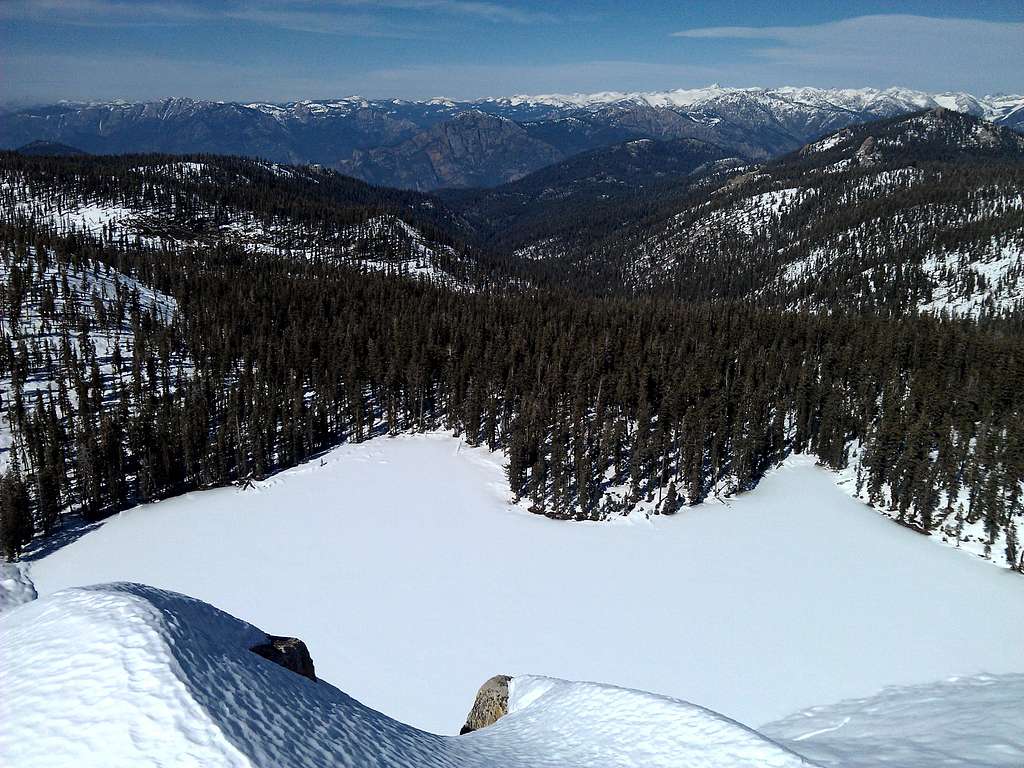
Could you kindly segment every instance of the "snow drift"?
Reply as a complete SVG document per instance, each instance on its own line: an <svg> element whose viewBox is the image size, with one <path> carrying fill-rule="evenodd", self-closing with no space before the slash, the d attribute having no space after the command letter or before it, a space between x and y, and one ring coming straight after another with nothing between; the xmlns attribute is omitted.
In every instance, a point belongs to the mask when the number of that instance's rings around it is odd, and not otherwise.
<svg viewBox="0 0 1024 768"><path fill-rule="evenodd" d="M268 640L264 632L196 599L142 585L123 583L66 590L12 609L0 617L0 645L3 649L0 762L17 766L90 765L258 766L463 767L667 766L697 768L784 768L813 765L798 755L730 719L686 702L609 686L526 676L513 679L509 695L509 714L490 727L459 737L437 736L403 724L365 706L325 682L310 680L253 654L249 649Z"/></svg>
<svg viewBox="0 0 1024 768"><path fill-rule="evenodd" d="M761 732L830 768L876 768L883 765L904 768L1018 768L1024 765L1024 674L958 676L930 684L889 687L872 696L812 708L759 728Z"/></svg>

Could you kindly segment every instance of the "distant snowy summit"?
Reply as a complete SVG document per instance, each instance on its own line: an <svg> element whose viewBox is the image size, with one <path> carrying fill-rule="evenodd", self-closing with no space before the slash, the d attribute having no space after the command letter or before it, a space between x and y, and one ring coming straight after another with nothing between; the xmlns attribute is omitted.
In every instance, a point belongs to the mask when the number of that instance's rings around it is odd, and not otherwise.
<svg viewBox="0 0 1024 768"><path fill-rule="evenodd" d="M437 98L422 100L373 100L358 95L332 100L304 100L280 104L252 103L244 105L278 117L298 114L325 115L379 107L398 109L419 106L455 112L476 108L489 112L499 109L597 110L610 107L645 107L699 112L729 105L756 104L772 111L787 107L794 112L805 112L841 110L881 118L941 107L965 113L991 121L1019 125L1024 123L1024 94L975 95L965 92L928 92L900 87L880 88L825 88L792 86L770 87L726 87L716 83L705 87L650 91L603 91L588 93L521 94L472 100Z"/></svg>
<svg viewBox="0 0 1024 768"><path fill-rule="evenodd" d="M765 105L788 104L795 109L842 109L858 112L869 112L881 117L941 107L963 112L992 121L1000 121L1015 114L1018 121L1024 119L1020 112L1024 105L1024 95L993 95L977 96L963 92L930 93L906 88L822 88L785 86L774 88L748 87L723 87L717 83L701 88L638 92L609 91L590 93L527 95L483 100L516 105L544 105L567 108L589 108L628 104L666 108L698 109L721 101L761 103Z"/></svg>
<svg viewBox="0 0 1024 768"><path fill-rule="evenodd" d="M439 111L459 111L493 105L517 107L540 106L566 109L606 107L612 105L636 105L659 108L699 108L723 99L734 101L744 100L763 103L787 103L803 109L843 109L893 115L940 107L956 110L994 121L1016 116L1017 122L1024 121L1024 94L997 94L977 95L960 91L930 92L902 87L823 88L806 86L732 87L716 83L703 87L645 91L609 91L510 95L467 99L439 97L424 99L377 99L356 95L327 99L306 99L278 102L245 102L215 101L178 97L142 102L124 100L60 101L55 106L61 108L138 110L143 104L163 115L177 115L210 105L242 107L275 116L346 114L360 109L429 107Z"/></svg>

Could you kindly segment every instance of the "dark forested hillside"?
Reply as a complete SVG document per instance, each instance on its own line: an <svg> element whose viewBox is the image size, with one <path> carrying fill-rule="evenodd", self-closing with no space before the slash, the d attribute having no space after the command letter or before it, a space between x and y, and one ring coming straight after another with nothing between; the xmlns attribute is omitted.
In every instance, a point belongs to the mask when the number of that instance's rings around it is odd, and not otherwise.
<svg viewBox="0 0 1024 768"><path fill-rule="evenodd" d="M80 156L88 154L76 148L59 142L43 140L35 140L16 149L19 154L29 156Z"/></svg>
<svg viewBox="0 0 1024 768"><path fill-rule="evenodd" d="M904 525L954 541L979 539L987 554L1020 569L1019 530L1024 473L1024 358L1019 314L1011 307L978 320L916 313L866 299L909 289L882 270L869 276L864 301L851 306L834 282L817 281L821 299L794 310L750 276L780 268L756 244L790 232L799 241L847 244L840 258L855 258L855 245L831 235L883 219L895 199L901 212L929 209L930 241L944 245L1010 237L1020 212L1003 200L1020 182L1020 169L1001 163L918 163L921 186L878 185L876 173L803 171L799 188L773 186L789 172L787 163L742 172L730 181L700 173L672 203L675 222L721 220L723 228L701 230L710 261L692 271L692 291L608 289L618 264L610 258L596 266L589 286L573 263L543 260L547 275L474 243L478 225L432 196L375 188L327 171L213 157L31 158L3 154L0 325L0 454L7 469L0 484L0 527L6 555L14 556L37 534L52 535L67 514L96 518L136 503L211 485L246 482L308 459L338 442L410 430L453 429L472 443L506 451L510 487L540 514L591 521L632 511L672 514L707 497L745 491L790 452L814 452L826 466L848 473L859 495ZM563 177L585 197L600 179L583 174ZM970 227L953 227L953 211L972 214ZM879 229L876 250L891 234Z"/></svg>
<svg viewBox="0 0 1024 768"><path fill-rule="evenodd" d="M263 161L217 156L128 155L66 158L25 156L0 152L0 172L4 179L0 201L5 211L64 232L104 234L125 243L140 241L184 247L211 247L223 242L299 258L316 256L351 263L368 270L427 273L461 283L484 281L498 268L490 263L486 252L471 247L472 229L434 197L410 191L381 188L317 166L284 166Z"/></svg>
<svg viewBox="0 0 1024 768"><path fill-rule="evenodd" d="M720 146L693 139L664 141L637 139L609 147L582 153L534 172L516 181L488 190L442 190L438 195L470 225L483 243L489 248L504 252L526 249L524 254L535 259L545 250L545 244L579 240L577 233L586 232L589 240L612 234L637 221L659 206L664 206L686 194L695 180L725 174L745 163Z"/></svg>

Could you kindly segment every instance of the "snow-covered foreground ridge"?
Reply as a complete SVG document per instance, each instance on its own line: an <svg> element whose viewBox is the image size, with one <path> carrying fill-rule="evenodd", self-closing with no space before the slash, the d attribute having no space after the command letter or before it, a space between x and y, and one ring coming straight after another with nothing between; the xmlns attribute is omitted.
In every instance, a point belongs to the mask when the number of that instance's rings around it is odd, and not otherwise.
<svg viewBox="0 0 1024 768"><path fill-rule="evenodd" d="M66 590L19 606L0 616L0 685L5 694L0 701L0 763L25 767L138 765L294 768L347 765L362 768L515 768L644 766L682 768L787 768L791 766L1011 768L1024 759L1024 675L982 676L886 690L872 697L803 711L755 731L714 712L683 701L618 687L520 675L509 684L508 713L490 726L463 736L439 736L408 726L366 706L326 682L305 678L250 651L268 639L264 632L197 599L139 584L119 583Z"/></svg>
<svg viewBox="0 0 1024 768"><path fill-rule="evenodd" d="M7 658L0 672L0 685L4 691L0 757L4 764L22 766L89 765L262 766L269 768L336 766L427 768L621 766L671 766L675 768L784 768L813 765L788 749L727 718L685 702L614 687L534 677L514 678L509 697L509 713L490 727L459 737L437 736L403 724L365 706L325 682L308 680L249 651L267 640L263 632L200 601L143 585L123 583L66 590L15 609L0 617L0 640Z"/></svg>

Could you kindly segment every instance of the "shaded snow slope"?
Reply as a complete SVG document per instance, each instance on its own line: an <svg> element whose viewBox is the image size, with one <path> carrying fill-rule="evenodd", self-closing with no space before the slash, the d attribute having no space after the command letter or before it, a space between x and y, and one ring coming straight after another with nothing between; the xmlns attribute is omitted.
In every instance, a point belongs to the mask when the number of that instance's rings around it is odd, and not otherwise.
<svg viewBox="0 0 1024 768"><path fill-rule="evenodd" d="M832 474L801 458L792 460L726 506L714 503L686 509L673 518L573 524L538 517L510 504L500 457L440 435L387 438L338 448L319 460L277 475L247 491L221 487L124 512L31 566L40 595L83 584L131 580L192 594L274 632L303 638L323 678L342 682L351 695L401 720L439 732L457 732L480 683L497 672L601 681L694 701L754 726L817 703L870 695L887 685L926 683L951 676L1024 671L1024 580L896 525L837 488Z"/></svg>
<svg viewBox="0 0 1024 768"><path fill-rule="evenodd" d="M762 732L830 768L874 768L881 765L905 768L1015 768L1024 765L1024 674L954 678L940 682L903 688L891 687L873 696L810 709L762 727Z"/></svg>
<svg viewBox="0 0 1024 768"><path fill-rule="evenodd" d="M266 641L265 633L198 600L135 583L66 590L0 617L0 644L15 662L0 667L0 686L4 691L0 753L3 763L23 767L59 765L92 766L131 765L305 767L354 766L361 768L512 768L650 766L702 768L790 768L810 763L739 724L692 704L608 686L524 677L514 684L511 712L491 727L460 737L441 737L411 728L365 706L325 682L309 680L261 658L247 649Z"/></svg>

